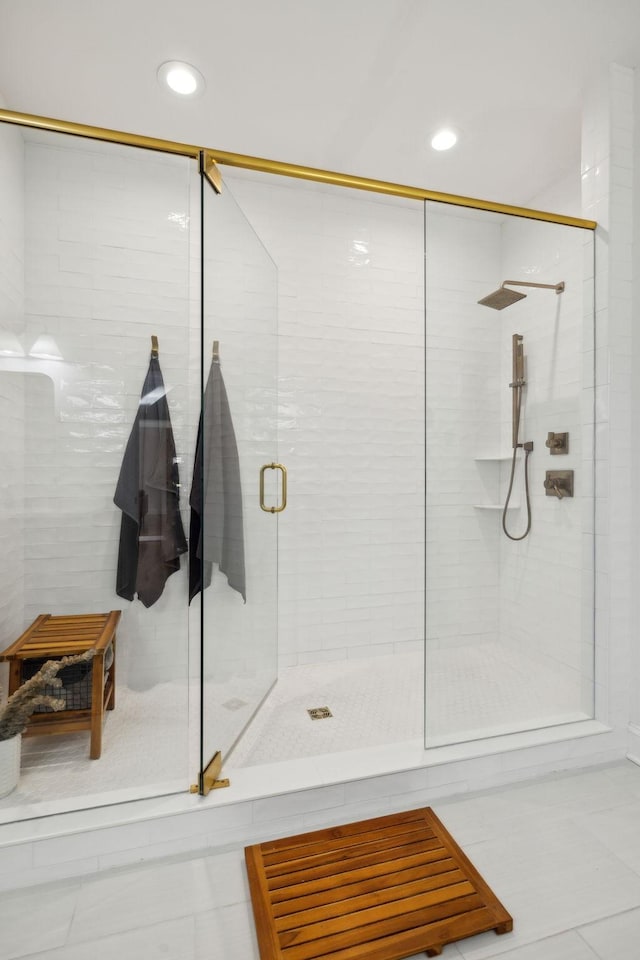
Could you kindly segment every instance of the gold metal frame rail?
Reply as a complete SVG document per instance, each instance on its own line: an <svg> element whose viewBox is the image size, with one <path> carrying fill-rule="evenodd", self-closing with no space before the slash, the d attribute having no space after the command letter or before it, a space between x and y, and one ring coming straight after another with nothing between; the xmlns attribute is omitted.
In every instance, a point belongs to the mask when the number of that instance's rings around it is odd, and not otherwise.
<svg viewBox="0 0 640 960"><path fill-rule="evenodd" d="M251 156L93 126L0 109L0 121L37 129L46 130L168 153L198 159L203 151L209 162L273 174L422 201L432 201L525 218L593 230L597 227L596 221L441 192L290 163Z"/></svg>

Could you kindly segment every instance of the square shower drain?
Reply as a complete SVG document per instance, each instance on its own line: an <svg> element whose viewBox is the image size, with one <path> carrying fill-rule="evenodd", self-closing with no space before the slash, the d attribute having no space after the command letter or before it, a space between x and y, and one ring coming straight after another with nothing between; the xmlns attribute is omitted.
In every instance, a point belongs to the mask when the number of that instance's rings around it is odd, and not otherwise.
<svg viewBox="0 0 640 960"><path fill-rule="evenodd" d="M325 707L312 708L307 710L308 713L312 720L328 718L332 717L333 715L328 707L324 706Z"/></svg>

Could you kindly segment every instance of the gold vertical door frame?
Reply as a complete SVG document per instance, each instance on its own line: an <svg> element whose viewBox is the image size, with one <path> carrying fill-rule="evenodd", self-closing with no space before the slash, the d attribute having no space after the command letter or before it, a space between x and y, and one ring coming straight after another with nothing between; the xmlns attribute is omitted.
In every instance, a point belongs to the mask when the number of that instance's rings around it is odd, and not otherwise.
<svg viewBox="0 0 640 960"><path fill-rule="evenodd" d="M207 158L207 163L227 165L272 174L406 198L422 202L426 200L513 216L594 230L598 224L594 221L543 211L451 194L294 164L266 159L108 129L0 109L0 121L31 128L50 131L185 156L198 160L202 152ZM214 181L210 181L216 190Z"/></svg>

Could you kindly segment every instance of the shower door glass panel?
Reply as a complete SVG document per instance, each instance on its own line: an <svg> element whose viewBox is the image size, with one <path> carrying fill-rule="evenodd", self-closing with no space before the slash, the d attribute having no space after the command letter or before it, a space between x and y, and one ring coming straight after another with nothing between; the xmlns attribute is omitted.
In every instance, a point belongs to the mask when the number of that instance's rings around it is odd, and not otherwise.
<svg viewBox="0 0 640 960"><path fill-rule="evenodd" d="M23 737L20 788L0 801L0 822L183 791L188 783L189 656L186 543L163 541L167 566L156 552L143 573L154 582L153 596L141 584L140 563L124 590L119 560L133 558L145 532L138 471L129 472L140 513L122 537L123 509L113 500L127 453L142 450L129 442L142 408L154 419L149 448L159 443L165 456L155 464L184 485L188 481L198 407L191 405L199 375L198 317L193 328L198 350L191 351L190 275L192 270L190 230L191 184L198 173L191 159L0 123L0 326L4 342L0 352L0 402L3 430L3 493L1 510L0 652L10 645L42 614L72 618L119 612L115 666L115 702L109 701L103 718L100 756L89 757L89 731L71 732ZM83 722L67 712L94 707L91 677L82 666L62 676L65 708L55 720ZM157 337L164 390L141 396L149 367L152 335ZM174 484L166 497L149 496L172 505L172 521L182 507L186 526L188 503ZM172 463L164 413L160 430L152 415L161 406L169 412L177 463ZM0 684L6 692L7 664L1 663ZM33 660L20 674L24 680L35 666ZM148 512L163 526L158 508ZM81 634L84 621L71 621Z"/></svg>
<svg viewBox="0 0 640 960"><path fill-rule="evenodd" d="M426 743L428 747L590 719L594 708L594 400L593 231L433 203L425 204L426 269ZM531 530L525 537L528 522L524 448L518 447L509 506L505 511L513 463L513 424L517 411L512 350L514 334L522 337L524 365L518 444L533 444L528 463ZM498 309L477 303L506 281L566 285L564 290L511 287L527 296L500 309L507 296L491 298ZM557 489L545 487L548 471L573 471L574 496L558 496ZM554 454L550 433L569 433L568 453Z"/></svg>
<svg viewBox="0 0 640 960"><path fill-rule="evenodd" d="M281 472L268 466L277 462L277 271L273 261L225 183L219 196L207 182L203 182L203 384L205 388L201 436L203 470L201 551L203 584L209 583L190 604L202 615L202 709L201 772L217 752L226 758L277 679L277 546L278 514L269 510L282 502ZM263 509L261 505L261 471L264 481ZM193 552L197 533L191 529Z"/></svg>

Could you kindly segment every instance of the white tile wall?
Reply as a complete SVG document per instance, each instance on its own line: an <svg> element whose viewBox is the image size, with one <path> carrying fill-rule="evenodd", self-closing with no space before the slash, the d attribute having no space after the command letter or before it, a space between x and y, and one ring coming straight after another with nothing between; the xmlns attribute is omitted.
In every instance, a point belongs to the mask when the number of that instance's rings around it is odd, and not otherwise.
<svg viewBox="0 0 640 960"><path fill-rule="evenodd" d="M529 460L532 528L529 538L516 544L501 537L501 637L515 656L519 650L546 665L550 678L565 677L562 707L571 713L593 715L594 640L593 633L593 444L594 414L592 402L594 375L593 363L594 337L591 298L583 302L593 276L585 250L593 250L593 234L571 227L512 219L503 228L503 273L505 277L548 283L565 282L565 291L559 295L547 290L527 290L527 298L498 314L503 332L501 385L504 449L511 446L511 392L506 388L512 377L511 334L518 333L524 337L526 387L524 391L520 441L532 440L535 446ZM543 485L547 469L574 470L574 498L561 501L547 496ZM569 454L552 457L545 444L548 432L569 432ZM524 508L511 521L510 528L516 535L525 528ZM515 476L520 501L524 504L522 459ZM502 490L506 487L510 464L503 465Z"/></svg>
<svg viewBox="0 0 640 960"><path fill-rule="evenodd" d="M502 704L504 695L489 666L497 644L506 663L531 663L532 675L547 672L555 687L553 715L578 718L591 715L593 667L592 604L592 546L584 543L583 530L591 531L591 460L583 461L583 434L593 430L592 410L583 426L583 387L593 388L593 370L582 362L585 349L593 357L593 322L583 309L584 233L573 228L431 204L426 207L427 380L427 686L446 650L458 649L456 668L451 660L441 682L449 683L448 697L468 700L485 695ZM529 470L533 517L529 538L516 544L503 535L501 523L511 466L511 345L514 332L524 336L527 384L524 394L519 441L534 440ZM554 292L529 290L526 299L500 312L475 303L508 279L554 282L564 279L568 289L560 300ZM544 472L552 466L576 469L576 498L560 504L544 496ZM519 456L507 528L517 536L526 528L523 457ZM571 432L571 455L550 462L545 443L548 430ZM524 705L515 699L502 720L506 727L519 722ZM442 730L442 718L432 714L437 697L427 695L428 728ZM487 735L482 726L483 703L471 709L476 718L476 736ZM489 644L484 670L472 668ZM450 727L451 742L470 731Z"/></svg>
<svg viewBox="0 0 640 960"><path fill-rule="evenodd" d="M495 288L499 269L501 245L500 222L494 217L434 203L426 203L426 420L427 548L426 552L427 612L427 669L439 644L482 642L485 637L494 641L499 631L499 515L494 511L477 509L477 505L497 504L499 497L499 463L475 459L499 454L500 392L499 376L500 330L493 311L477 306L477 300Z"/></svg>
<svg viewBox="0 0 640 960"><path fill-rule="evenodd" d="M135 414L149 358L151 333L157 335L185 492L188 486L195 437L194 412L190 394L189 281L190 253L190 164L186 159L48 136L26 142L26 335L29 348L41 333L54 335L65 362L48 361L45 377L30 377L26 394L25 456L28 479L23 506L29 518L25 541L25 624L41 612L68 613L122 609L119 656L120 681L139 687L187 674L186 566L168 581L162 598L149 610L115 596L115 579L121 514L112 499L125 446ZM181 499L185 519L188 505L186 495Z"/></svg>
<svg viewBox="0 0 640 960"><path fill-rule="evenodd" d="M0 355L0 418L3 424L3 453L2 494L0 504L0 650L9 644L22 631L24 562L22 545L24 540L24 517L22 501L25 472L24 447L24 425L25 379L19 373L7 371L9 366ZM7 125L0 125L0 334L7 332L21 339L24 329L24 190L22 137L19 131ZM6 687L6 668L0 671L0 686Z"/></svg>
<svg viewBox="0 0 640 960"><path fill-rule="evenodd" d="M132 424L148 362L151 334L158 334L184 488L188 492L199 401L198 311L193 324L190 297L191 164L188 160L51 135L22 134L21 130L3 125L0 130L0 248L0 326L15 325L27 353L40 333L54 336L64 360L21 360L22 376L0 373L0 399L11 482L3 496L1 536L11 538L2 548L1 647L14 640L38 613L74 613L124 610L119 634L118 685L142 690L163 681L187 679L186 566L168 581L163 598L151 609L117 598L115 590L120 514L112 500L126 440ZM172 720L186 734L188 716L185 696ZM188 783L187 757L180 758L172 774ZM148 783L157 783L158 771L149 764ZM188 525L187 496L181 502Z"/></svg>
<svg viewBox="0 0 640 960"><path fill-rule="evenodd" d="M218 749L225 755L277 677L277 544L278 516L261 510L258 493L261 466L278 460L277 385L278 363L277 319L278 277L276 266L227 188L218 197L208 188L205 196L204 345L207 369L214 339L218 341L221 368L229 399L239 455L242 490L247 604L218 571L203 598L206 756L205 763ZM272 471L266 471L266 503L275 504L280 498ZM200 608L201 598L192 603L193 635L199 637L200 625L193 620ZM239 709L228 708L236 700Z"/></svg>
<svg viewBox="0 0 640 960"><path fill-rule="evenodd" d="M282 665L389 652L422 637L422 574L424 478L422 215L419 205L400 203L349 191L264 178L224 174L244 210L279 267L280 457L290 472L290 503L280 520L279 580L280 656Z"/></svg>
<svg viewBox="0 0 640 960"><path fill-rule="evenodd" d="M634 71L614 64L595 77L585 99L585 120L583 125L582 174L584 215L597 220L595 269L596 351L597 380L595 394L596 454L599 469L596 478L596 620L597 638L596 661L596 713L618 727L628 722L630 693L637 685L639 663L635 653L632 599L638 593L632 578L635 506L636 497L632 489L632 386L630 358L632 350L632 298L633 260L632 256L634 183L633 179ZM630 682L630 666L634 666L634 682Z"/></svg>

